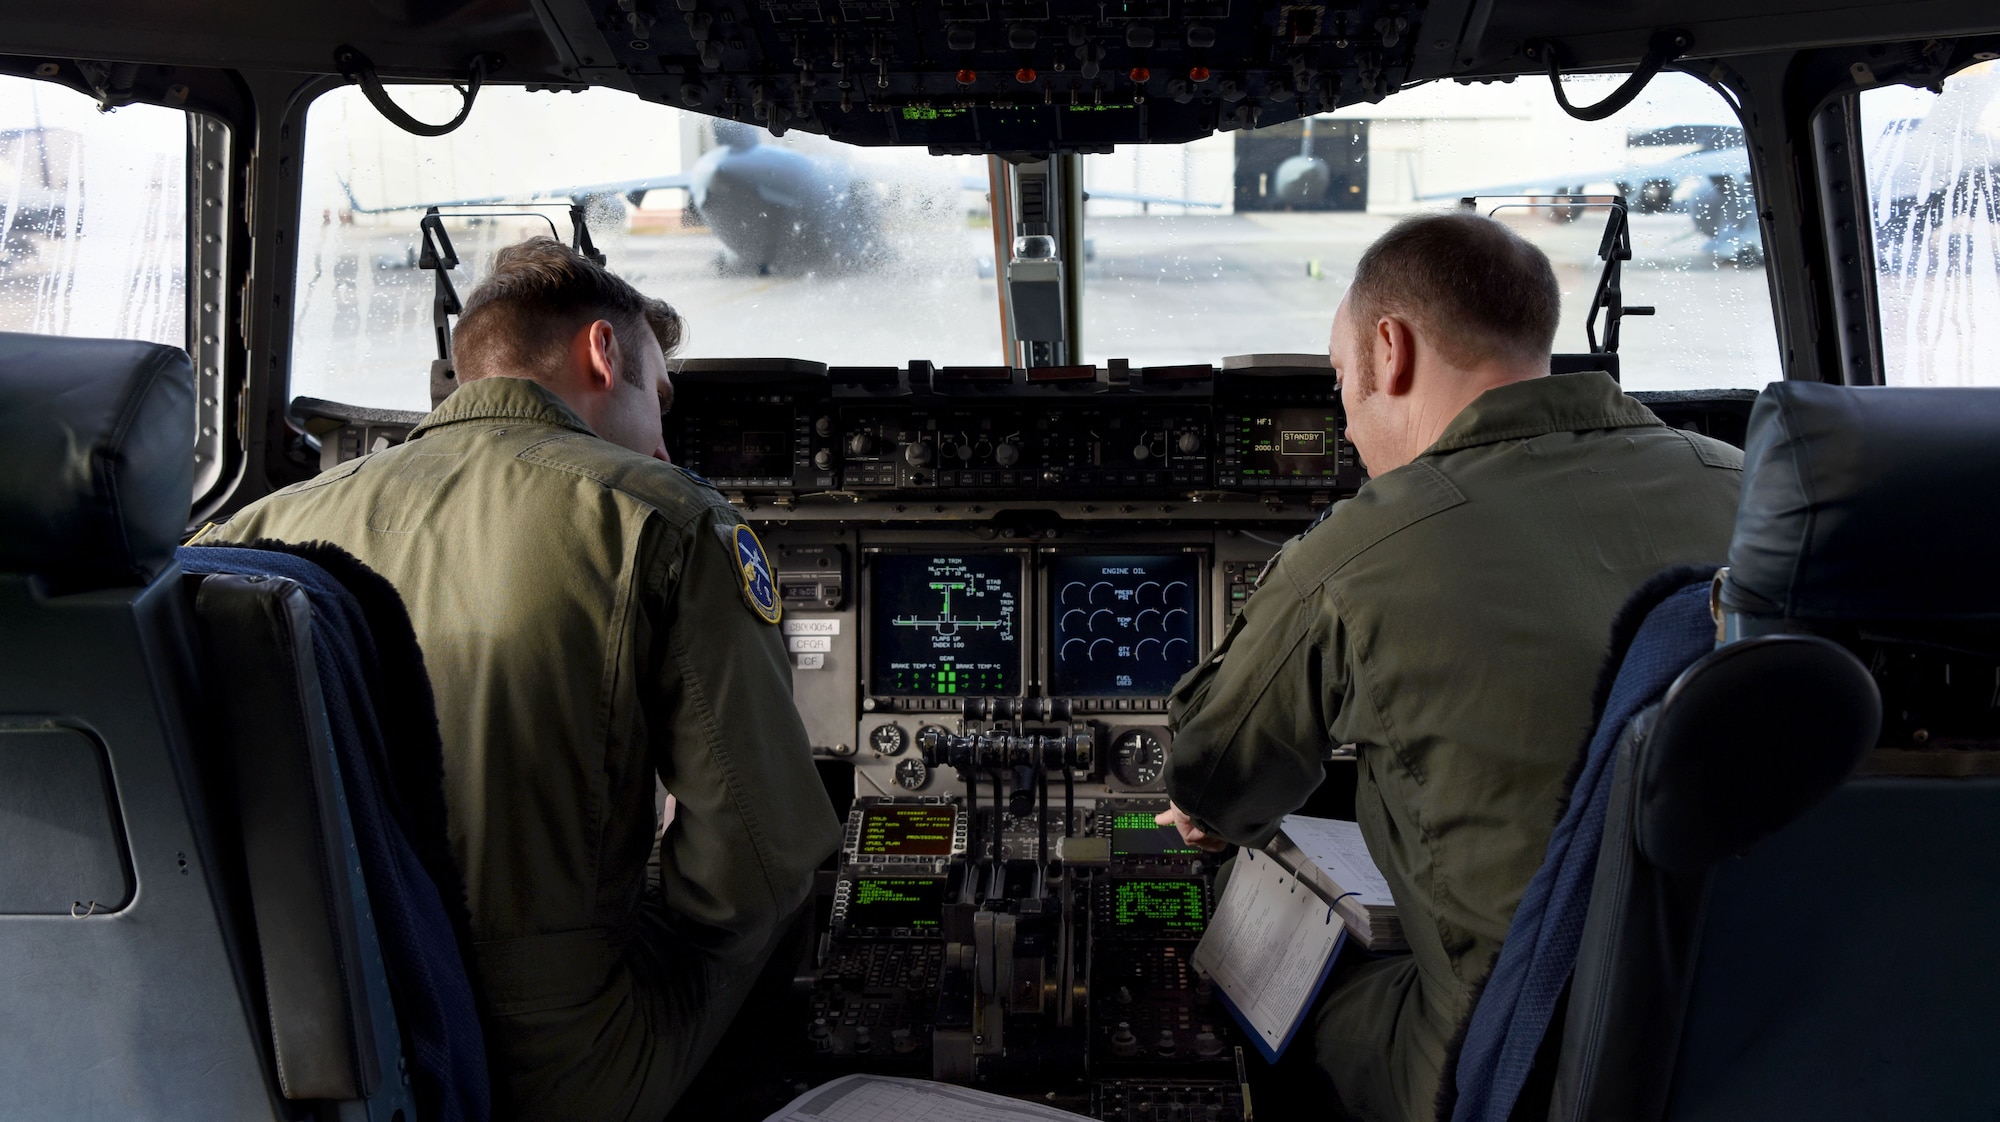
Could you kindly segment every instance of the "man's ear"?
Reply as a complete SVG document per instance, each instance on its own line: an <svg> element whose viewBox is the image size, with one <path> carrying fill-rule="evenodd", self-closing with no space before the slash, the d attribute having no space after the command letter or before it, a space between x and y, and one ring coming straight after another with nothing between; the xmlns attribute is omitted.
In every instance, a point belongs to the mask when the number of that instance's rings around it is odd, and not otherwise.
<svg viewBox="0 0 2000 1122"><path fill-rule="evenodd" d="M603 390L613 388L620 377L624 360L614 328L607 320L599 319L588 325L581 333L580 343L583 350L585 372L592 389Z"/></svg>
<svg viewBox="0 0 2000 1122"><path fill-rule="evenodd" d="M1416 336L1407 322L1395 316L1385 316L1378 319L1374 341L1379 384L1377 389L1392 396L1404 396L1413 389L1416 364Z"/></svg>

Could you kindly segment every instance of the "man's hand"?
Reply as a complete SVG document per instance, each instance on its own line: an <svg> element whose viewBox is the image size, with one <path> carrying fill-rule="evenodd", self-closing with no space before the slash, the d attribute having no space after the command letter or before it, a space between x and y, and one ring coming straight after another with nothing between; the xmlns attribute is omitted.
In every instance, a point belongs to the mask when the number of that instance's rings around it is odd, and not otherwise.
<svg viewBox="0 0 2000 1122"><path fill-rule="evenodd" d="M1155 816L1156 825L1173 825L1185 842L1205 852L1213 853L1222 851L1228 843L1223 839L1209 835L1202 831L1182 809L1170 802L1168 810Z"/></svg>

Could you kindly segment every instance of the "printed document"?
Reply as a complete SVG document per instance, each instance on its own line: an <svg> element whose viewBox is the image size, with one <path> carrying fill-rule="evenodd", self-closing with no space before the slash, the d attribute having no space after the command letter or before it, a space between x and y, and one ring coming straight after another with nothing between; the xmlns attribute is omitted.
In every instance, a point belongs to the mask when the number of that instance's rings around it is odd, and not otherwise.
<svg viewBox="0 0 2000 1122"><path fill-rule="evenodd" d="M1245 848L1239 852L1222 898L1193 958L1194 965L1213 980L1225 1003L1267 1060L1275 1062L1296 1034L1326 978L1347 931L1326 900L1266 853Z"/></svg>
<svg viewBox="0 0 2000 1122"><path fill-rule="evenodd" d="M938 1082L870 1075L847 1075L810 1090L770 1117L765 1122L1024 1122L1074 1122L1084 1116L1032 1103Z"/></svg>

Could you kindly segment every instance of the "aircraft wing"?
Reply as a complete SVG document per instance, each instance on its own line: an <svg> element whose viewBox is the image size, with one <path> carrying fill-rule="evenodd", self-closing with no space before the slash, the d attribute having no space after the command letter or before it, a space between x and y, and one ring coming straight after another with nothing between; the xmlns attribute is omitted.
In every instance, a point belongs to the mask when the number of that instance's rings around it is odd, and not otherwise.
<svg viewBox="0 0 2000 1122"><path fill-rule="evenodd" d="M1127 191L1108 190L1091 187L1085 187L1085 201L1093 199L1149 204L1220 209L1226 204L1218 201L1197 200Z"/></svg>
<svg viewBox="0 0 2000 1122"><path fill-rule="evenodd" d="M1095 199L1113 201L1134 202L1146 204L1220 209L1225 206L1224 202L1189 199L1127 191L1107 190L1085 187L1085 200ZM985 175L963 177L960 184L964 190L985 192L990 190L990 182Z"/></svg>
<svg viewBox="0 0 2000 1122"><path fill-rule="evenodd" d="M1476 196L1538 194L1610 181L1634 184L1658 180L1678 182L1689 178L1723 176L1746 178L1750 172L1747 151L1739 146L1691 153L1661 161L1590 170L1556 169L1534 180L1425 193L1419 199L1426 201Z"/></svg>
<svg viewBox="0 0 2000 1122"><path fill-rule="evenodd" d="M479 198L463 198L371 207L361 204L346 179L339 181L352 212L369 215L423 210L433 207L491 206L512 203L555 200L578 200L606 195L639 196L650 190L675 188L686 189L691 185L691 175L681 172L603 183L555 188Z"/></svg>

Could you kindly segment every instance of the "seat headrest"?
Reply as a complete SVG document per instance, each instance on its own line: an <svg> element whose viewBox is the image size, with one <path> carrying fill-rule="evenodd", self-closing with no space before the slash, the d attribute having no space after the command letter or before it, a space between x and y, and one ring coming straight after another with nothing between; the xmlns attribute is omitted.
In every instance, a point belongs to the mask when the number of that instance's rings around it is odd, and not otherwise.
<svg viewBox="0 0 2000 1122"><path fill-rule="evenodd" d="M2000 472L2000 388L1837 387L1819 383L1783 382L1768 387L1755 403L1749 424L1742 493L1721 599L1724 608L1753 615L1824 621L2000 621Z"/></svg>
<svg viewBox="0 0 2000 1122"><path fill-rule="evenodd" d="M190 512L193 482L194 379L189 356L179 349L153 343L56 337L0 332L0 497L0 572L38 574L69 590L145 583L170 562Z"/></svg>
<svg viewBox="0 0 2000 1122"><path fill-rule="evenodd" d="M1883 706L1873 679L1857 658L1843 647L1818 636L1772 635L1724 644L1681 673L1654 712L1640 764L1634 836L1650 862L1673 873L1696 873L1780 830L1837 788L1878 740Z"/></svg>

